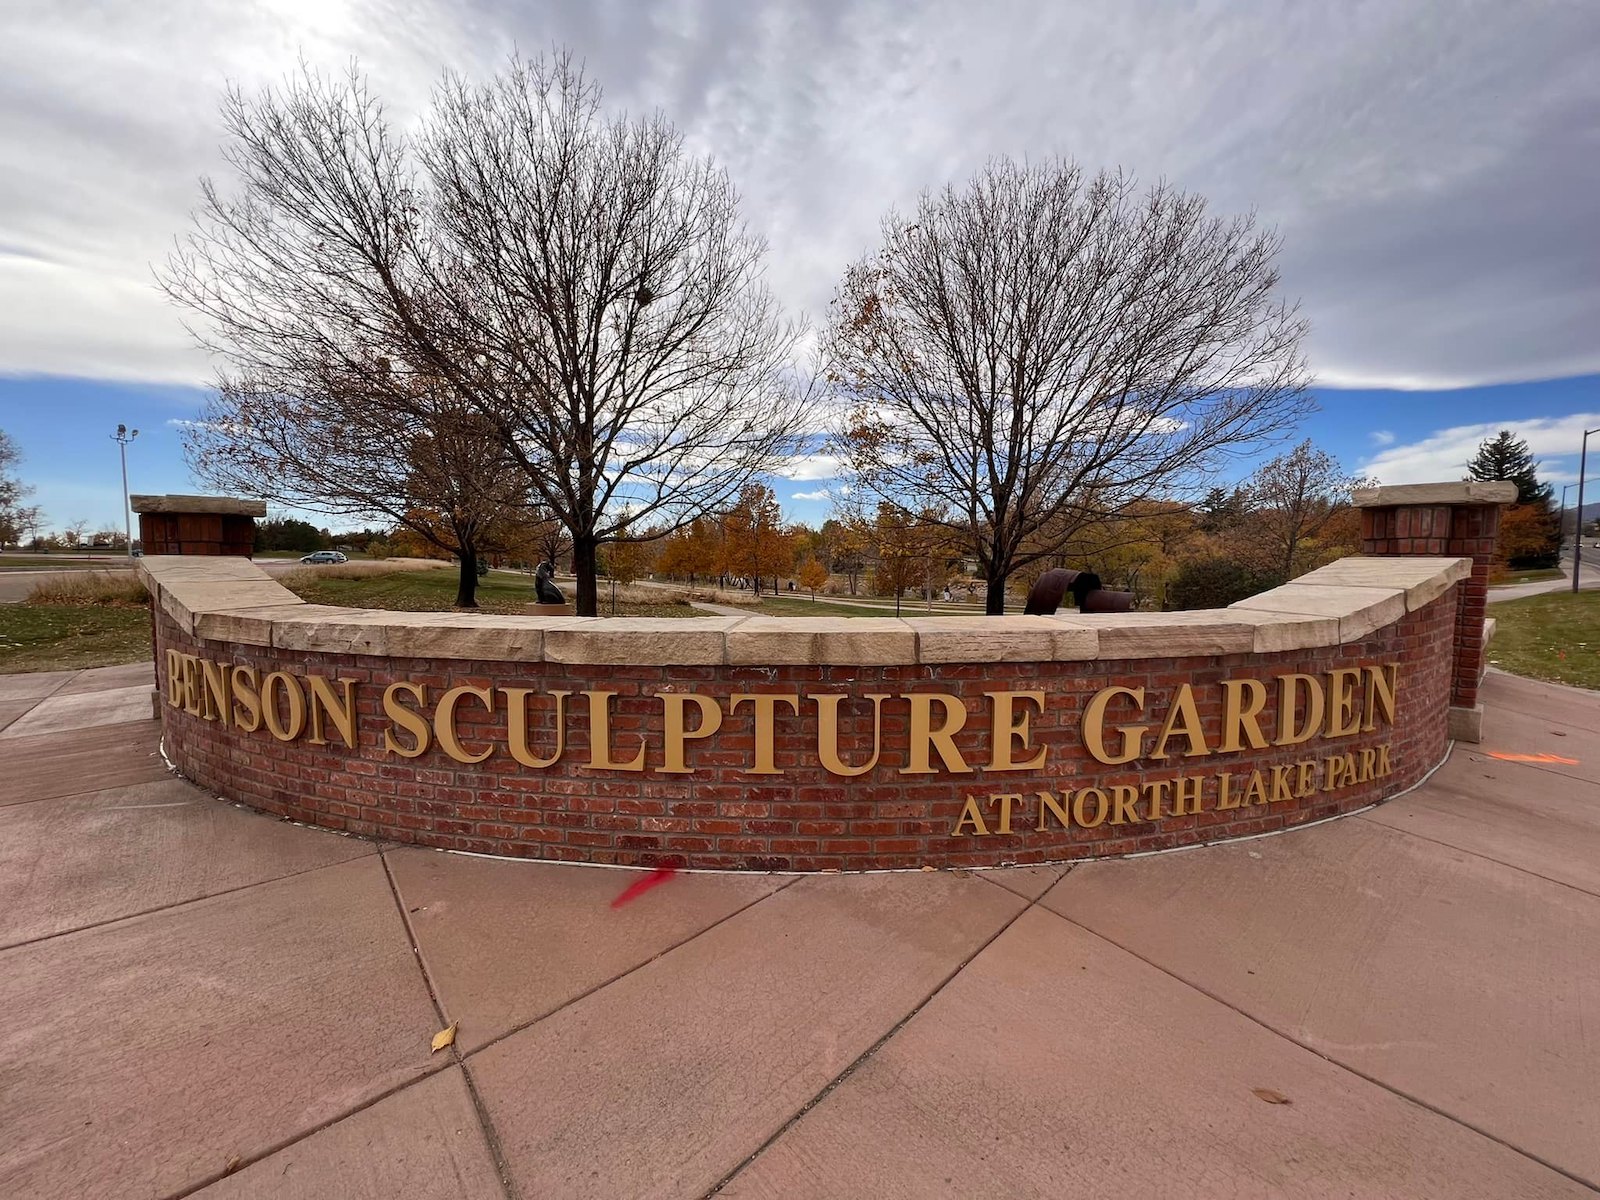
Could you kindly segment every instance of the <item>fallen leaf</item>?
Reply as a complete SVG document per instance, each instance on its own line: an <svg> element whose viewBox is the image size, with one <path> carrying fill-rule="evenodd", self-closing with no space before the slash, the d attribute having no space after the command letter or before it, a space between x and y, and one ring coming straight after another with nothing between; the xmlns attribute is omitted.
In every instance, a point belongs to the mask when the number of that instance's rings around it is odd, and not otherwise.
<svg viewBox="0 0 1600 1200"><path fill-rule="evenodd" d="M239 1155L233 1155L224 1166L224 1175L230 1174L237 1170L241 1164L242 1160Z"/></svg>
<svg viewBox="0 0 1600 1200"><path fill-rule="evenodd" d="M450 1046L454 1043L460 1021L454 1021L448 1026L433 1037L431 1045L431 1052L435 1053Z"/></svg>
<svg viewBox="0 0 1600 1200"><path fill-rule="evenodd" d="M1290 1099L1272 1088L1252 1088L1253 1094L1258 1098L1270 1104L1287 1105L1293 1103Z"/></svg>
<svg viewBox="0 0 1600 1200"><path fill-rule="evenodd" d="M929 865L925 865L920 868L921 871L926 872L931 872L937 870L934 866Z"/></svg>

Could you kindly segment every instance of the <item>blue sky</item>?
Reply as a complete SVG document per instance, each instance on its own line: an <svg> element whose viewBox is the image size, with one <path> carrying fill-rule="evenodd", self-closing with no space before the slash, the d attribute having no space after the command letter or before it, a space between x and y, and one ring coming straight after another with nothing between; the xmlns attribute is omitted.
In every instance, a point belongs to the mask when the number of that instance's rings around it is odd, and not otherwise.
<svg viewBox="0 0 1600 1200"><path fill-rule="evenodd" d="M74 3L0 5L0 427L24 449L23 472L54 524L115 525L120 508L114 426L141 428L128 465L135 491L191 490L173 421L194 416L210 367L151 278L198 202L200 177L228 178L217 97L229 82L251 92L280 80L298 61L336 73L354 58L401 123L415 118L445 69L482 79L516 49L571 48L616 110L661 113L731 175L747 221L770 242L765 278L787 308L819 325L845 265L875 251L883 213L913 206L920 191L967 179L992 156L1071 156L1088 171L1117 167L1203 195L1217 214L1250 212L1281 235L1282 288L1311 322L1307 351L1323 408L1302 430L1354 469L1394 483L1454 478L1478 442L1504 425L1526 437L1556 484L1575 480L1580 430L1600 425L1599 72L1600 4L1557 0L1463 6L1428 0L1348 0L1344 3L1045 0L694 0L549 0L530 6L487 0L344 0L226 4L189 0L78 0ZM831 464L813 455L775 488L793 518L821 520Z"/></svg>
<svg viewBox="0 0 1600 1200"><path fill-rule="evenodd" d="M1384 389L1317 389L1320 410L1298 431L1338 457L1347 469L1394 483L1460 478L1467 458L1483 438L1506 426L1527 438L1543 465L1543 477L1558 484L1577 481L1580 430L1600 426L1600 374L1539 382L1425 392ZM24 454L21 476L37 488L34 498L57 529L83 518L95 529L120 525L120 471L117 446L110 436L119 422L141 431L129 452L129 482L132 493L203 491L184 466L178 422L196 417L205 397L204 389L172 385L144 385L56 377L0 378L0 427L14 438ZM771 481L790 518L816 525L829 514L828 499L807 499L835 484L812 461L796 469L804 478ZM1600 471L1600 435L1591 439L1591 481ZM1247 473L1249 462L1241 462L1237 474Z"/></svg>

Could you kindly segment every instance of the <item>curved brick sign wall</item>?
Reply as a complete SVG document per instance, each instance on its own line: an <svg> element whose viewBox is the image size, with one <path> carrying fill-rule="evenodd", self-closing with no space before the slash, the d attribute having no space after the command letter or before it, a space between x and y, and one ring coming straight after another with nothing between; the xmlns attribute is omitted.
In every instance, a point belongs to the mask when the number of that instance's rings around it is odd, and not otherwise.
<svg viewBox="0 0 1600 1200"><path fill-rule="evenodd" d="M449 849L618 864L796 871L1038 863L1167 848L1281 828L1366 806L1413 785L1445 755L1460 586L1472 563L1460 558L1347 559L1222 611L1089 617L624 621L351 611L303 603L246 560L149 557L140 566L152 593L166 753L182 772L223 797L311 824Z"/></svg>

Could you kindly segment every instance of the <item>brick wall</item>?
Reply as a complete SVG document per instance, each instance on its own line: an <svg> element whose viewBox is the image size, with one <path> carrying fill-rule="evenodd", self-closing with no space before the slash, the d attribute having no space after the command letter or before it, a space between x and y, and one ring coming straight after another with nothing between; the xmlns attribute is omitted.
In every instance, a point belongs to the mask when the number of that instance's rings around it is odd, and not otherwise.
<svg viewBox="0 0 1600 1200"><path fill-rule="evenodd" d="M311 824L409 843L503 855L633 865L676 864L699 868L808 871L1042 863L1159 849L1269 831L1361 808L1416 783L1444 754L1461 586L1456 584L1435 600L1358 642L1323 649L1189 658L934 666L832 667L575 667L552 663L448 662L288 651L196 641L157 611L158 671L166 694L165 648L276 671L358 679L358 748L275 741L264 729L247 734L163 705L166 753L186 775L230 800ZM1193 684L1209 727L1220 717L1220 680L1389 663L1401 662L1394 727L1332 741L1109 768L1092 759L1079 742L1079 723L1086 700L1110 684L1147 688L1147 713L1160 713L1182 682ZM660 707L651 694L671 687L720 698L725 716L714 745L689 743L690 775L600 772L587 768L587 706L568 704L566 756L545 772L521 768L504 749L503 710L492 717L474 702L460 708L462 742L498 747L481 765L458 764L436 746L415 760L384 753L381 696L386 684L401 679L427 684L431 700L451 685L616 691L612 737L625 758L642 736L660 744ZM901 776L909 705L891 700L883 706L883 755L872 773L846 781L816 764L814 717L779 716L775 777L746 774L754 739L750 705L729 713L726 698L735 692L946 692L966 697L975 716L956 739L970 759L988 739L984 691L1045 690L1049 703L1032 721L1032 744L1049 748L1044 771ZM1143 784L1181 774L1207 777L1207 810L1149 821L1035 829L1036 792ZM1330 754L1372 750L1387 743L1393 773L1352 787L1220 810L1210 792L1220 771L1244 775ZM861 701L842 705L839 746L847 761L860 761L872 747L871 704ZM1009 834L952 835L969 796L976 797L991 829L998 825L997 794L1022 795ZM551 742L550 706L540 703L532 723L535 748Z"/></svg>

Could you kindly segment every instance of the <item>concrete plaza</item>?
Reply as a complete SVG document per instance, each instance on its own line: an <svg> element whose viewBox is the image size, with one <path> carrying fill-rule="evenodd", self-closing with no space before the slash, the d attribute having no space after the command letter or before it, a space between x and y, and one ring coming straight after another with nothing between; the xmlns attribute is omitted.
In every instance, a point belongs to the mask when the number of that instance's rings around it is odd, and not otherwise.
<svg viewBox="0 0 1600 1200"><path fill-rule="evenodd" d="M362 841L280 822L221 802L169 774L159 754L148 665L0 679L0 1197L809 1197L1582 1197L1600 1188L1600 696L1495 674L1485 684L1487 741L1463 746L1417 791L1352 817L1254 841L1078 867L857 876L677 875L618 906L638 872L474 858ZM455 1023L455 1044L432 1053L434 1034Z"/></svg>

